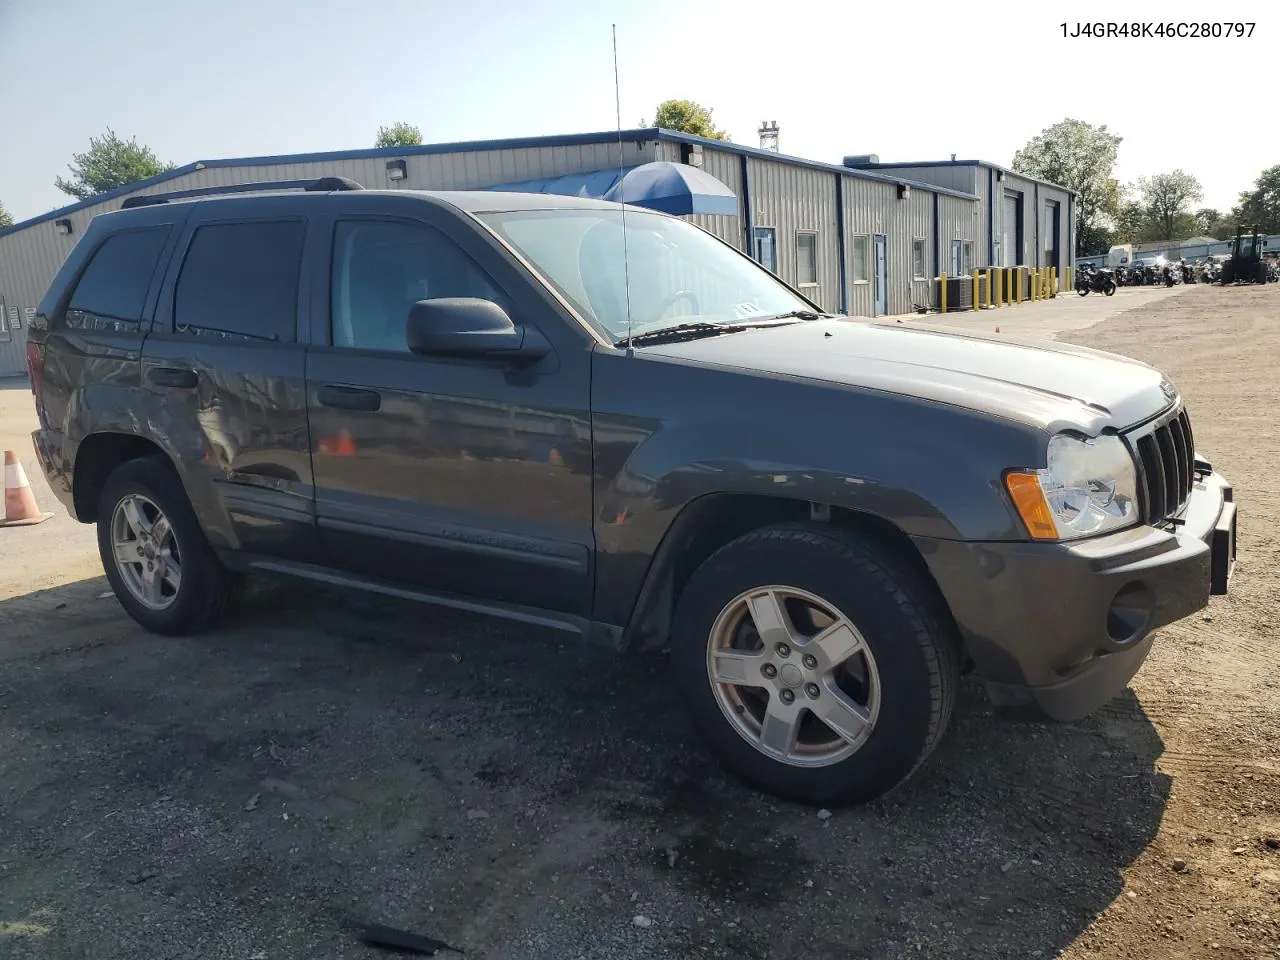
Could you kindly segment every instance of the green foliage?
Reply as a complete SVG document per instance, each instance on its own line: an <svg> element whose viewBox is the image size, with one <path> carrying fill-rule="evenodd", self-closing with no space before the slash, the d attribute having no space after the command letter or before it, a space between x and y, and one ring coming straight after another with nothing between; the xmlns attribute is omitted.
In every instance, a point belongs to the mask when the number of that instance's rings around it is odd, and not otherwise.
<svg viewBox="0 0 1280 960"><path fill-rule="evenodd" d="M1120 186L1112 175L1122 137L1108 132L1106 125L1098 126L1068 118L1044 130L1014 155L1012 169L1077 191L1076 220L1077 255L1085 255L1085 247L1099 243L1107 221L1115 215L1120 205Z"/></svg>
<svg viewBox="0 0 1280 960"><path fill-rule="evenodd" d="M396 122L390 127L379 127L374 146L380 148L399 146L414 146L423 144L423 137L418 127L405 122Z"/></svg>
<svg viewBox="0 0 1280 960"><path fill-rule="evenodd" d="M1257 227L1259 231L1271 234L1280 233L1280 164L1262 171L1252 189L1241 193L1237 207L1232 211L1230 229L1233 234L1236 224L1251 227Z"/></svg>
<svg viewBox="0 0 1280 960"><path fill-rule="evenodd" d="M713 111L689 100L680 100L672 99L660 103L656 110L653 125L658 127L712 139L730 141L728 134L714 126L712 115Z"/></svg>
<svg viewBox="0 0 1280 960"><path fill-rule="evenodd" d="M1195 229L1195 217L1186 210L1192 203L1200 201L1204 195L1199 181L1193 176L1179 169L1171 172L1140 178L1138 184L1142 206L1150 230L1154 231L1153 240L1174 240L1191 236Z"/></svg>
<svg viewBox="0 0 1280 960"><path fill-rule="evenodd" d="M11 216L4 207L2 203L0 203L0 229L9 227L13 225L13 220Z"/></svg>
<svg viewBox="0 0 1280 960"><path fill-rule="evenodd" d="M1230 231L1230 227L1226 217L1219 211L1212 208L1201 208L1194 213L1195 223L1195 235L1209 236L1219 239L1224 239Z"/></svg>
<svg viewBox="0 0 1280 960"><path fill-rule="evenodd" d="M1112 231L1103 226L1091 226L1083 230L1077 229L1076 238L1076 248L1079 256L1093 256L1107 253L1112 245L1117 241Z"/></svg>
<svg viewBox="0 0 1280 960"><path fill-rule="evenodd" d="M89 149L83 153L73 154L73 161L69 165L70 179L56 178L55 185L65 193L79 200L85 200L113 189L147 179L174 168L173 163L161 163L150 148L137 143L136 137L126 142L108 128L104 137L90 137Z"/></svg>

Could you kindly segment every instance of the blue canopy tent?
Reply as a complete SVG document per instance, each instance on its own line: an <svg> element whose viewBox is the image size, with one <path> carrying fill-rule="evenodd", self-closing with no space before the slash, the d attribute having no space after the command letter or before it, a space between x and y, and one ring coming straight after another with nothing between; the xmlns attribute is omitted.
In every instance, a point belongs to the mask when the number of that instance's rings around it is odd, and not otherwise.
<svg viewBox="0 0 1280 960"><path fill-rule="evenodd" d="M711 175L695 167L666 161L657 161L633 167L551 177L491 186L484 189L497 192L540 193L595 198L641 206L679 216L695 214L708 215L736 215L738 211L737 197L727 186Z"/></svg>

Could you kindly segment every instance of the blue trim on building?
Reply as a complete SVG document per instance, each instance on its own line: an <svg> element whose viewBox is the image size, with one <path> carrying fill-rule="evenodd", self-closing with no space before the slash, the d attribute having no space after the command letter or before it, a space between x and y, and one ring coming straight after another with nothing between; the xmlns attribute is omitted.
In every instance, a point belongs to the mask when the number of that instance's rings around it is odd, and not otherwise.
<svg viewBox="0 0 1280 960"><path fill-rule="evenodd" d="M934 193L932 214L933 224L933 263L934 269L933 274L936 278L941 275L940 250L940 197ZM932 306L932 284L929 299Z"/></svg>
<svg viewBox="0 0 1280 960"><path fill-rule="evenodd" d="M980 199L975 195L860 168L820 162L727 142L652 127L633 130L448 143L412 146L231 158L193 162L158 175L26 220L0 232L0 237L203 169L273 165L360 159L399 158L438 154L614 143L620 138L626 142L642 143L650 140L701 145L747 158L753 157L885 183L906 183L914 188L971 200Z"/></svg>
<svg viewBox="0 0 1280 960"><path fill-rule="evenodd" d="M1035 264L1036 268L1040 268L1044 265L1041 263L1042 251L1041 237L1040 233L1041 227L1041 214L1039 190L1039 182L1033 183L1033 196L1035 223L1035 228L1034 233L1036 250L1035 253Z"/></svg>
<svg viewBox="0 0 1280 960"><path fill-rule="evenodd" d="M994 213L997 201L995 194L995 173L993 169L988 170L988 193L987 216L988 222L987 226L988 232L988 266L1001 266L995 263L995 239L994 235L995 225ZM1003 200L1003 192L1000 199Z"/></svg>
<svg viewBox="0 0 1280 960"><path fill-rule="evenodd" d="M844 211L844 194L843 187L844 179L842 175L835 175L835 200L837 227L838 277L839 291L839 312L846 316L849 310L846 265L846 237ZM934 200L936 209L937 197L935 193Z"/></svg>
<svg viewBox="0 0 1280 960"><path fill-rule="evenodd" d="M744 252L754 260L755 258L753 195L750 164L749 159L743 155L740 159L741 165L741 179L742 183L741 196L742 224L744 232Z"/></svg>

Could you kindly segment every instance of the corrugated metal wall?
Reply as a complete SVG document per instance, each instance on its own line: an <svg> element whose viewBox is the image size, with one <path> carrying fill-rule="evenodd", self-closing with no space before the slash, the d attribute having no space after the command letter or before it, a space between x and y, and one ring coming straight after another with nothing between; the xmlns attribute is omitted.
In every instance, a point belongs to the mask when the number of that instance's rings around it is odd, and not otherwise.
<svg viewBox="0 0 1280 960"><path fill-rule="evenodd" d="M750 157L750 194L754 227L771 227L776 228L778 275L794 286L797 282L796 233L802 231L817 232L818 284L814 287L801 287L802 291L826 310L840 310L840 299L835 174L780 162Z"/></svg>
<svg viewBox="0 0 1280 960"><path fill-rule="evenodd" d="M926 304L930 302L929 280L913 280L912 239L925 239L927 257L932 258L932 215L933 193L914 188L907 197L899 200L897 185L846 176L843 189L849 304L849 315L867 317L874 316L874 235L886 235L888 314L912 312L915 303ZM867 282L857 282L854 259L858 246L854 237L866 236L869 261L866 268Z"/></svg>
<svg viewBox="0 0 1280 960"><path fill-rule="evenodd" d="M987 263L986 244L985 206L978 202L940 194L938 215L939 257L940 262L936 271L952 274L952 243L956 240L968 240L973 242L973 264L979 269Z"/></svg>
<svg viewBox="0 0 1280 960"><path fill-rule="evenodd" d="M872 172L926 183L965 193L976 193L975 181L979 168L971 165L958 165L942 164L937 166L877 166Z"/></svg>
<svg viewBox="0 0 1280 960"><path fill-rule="evenodd" d="M5 331L0 333L0 377L25 373L26 310L35 308L65 258L96 215L120 208L125 195L67 214L72 223L71 235L59 234L52 220L0 237L0 298L9 314L16 307L19 325L15 329L6 315ZM405 189L468 189L553 175L588 172L620 164L618 143L608 143L405 156L407 177L393 186ZM371 188L393 187L386 177L386 157L227 167L206 167L137 192L147 194L250 182L306 179L321 176L344 176ZM657 159L656 141L623 143L621 165L633 165ZM736 218L698 218L730 221Z"/></svg>

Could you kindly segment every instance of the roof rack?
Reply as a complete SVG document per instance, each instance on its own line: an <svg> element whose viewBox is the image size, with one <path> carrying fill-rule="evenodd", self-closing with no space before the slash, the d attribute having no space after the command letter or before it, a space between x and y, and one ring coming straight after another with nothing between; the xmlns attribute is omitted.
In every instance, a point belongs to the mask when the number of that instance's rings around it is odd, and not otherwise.
<svg viewBox="0 0 1280 960"><path fill-rule="evenodd" d="M311 192L322 192L360 190L366 189L359 182L343 177L328 176L314 179L244 183L231 185L204 187L166 193L133 196L126 198L120 208L126 209L165 203L174 200L214 195L284 190L301 190Z"/></svg>

